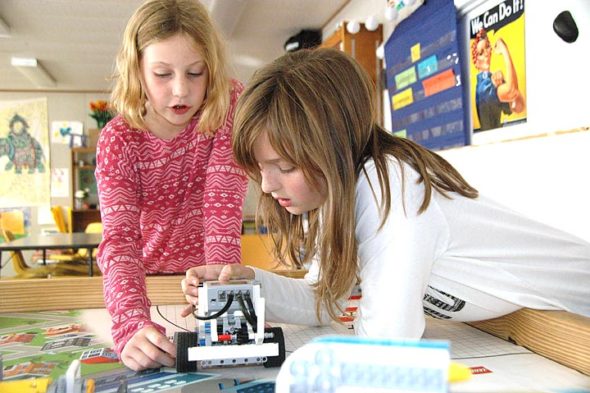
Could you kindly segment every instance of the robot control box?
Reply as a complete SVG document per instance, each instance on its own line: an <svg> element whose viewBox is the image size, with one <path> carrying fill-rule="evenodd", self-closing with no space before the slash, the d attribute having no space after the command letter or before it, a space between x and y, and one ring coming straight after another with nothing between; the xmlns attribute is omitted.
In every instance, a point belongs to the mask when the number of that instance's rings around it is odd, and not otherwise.
<svg viewBox="0 0 590 393"><path fill-rule="evenodd" d="M213 367L248 365L263 365L267 367L279 367L285 359L284 335L281 328L265 328L265 300L261 295L259 282L252 280L236 280L226 282L208 281L199 286L198 291L199 305L193 314L198 322L196 332L177 332L174 337L177 351L176 371L187 372Z"/></svg>

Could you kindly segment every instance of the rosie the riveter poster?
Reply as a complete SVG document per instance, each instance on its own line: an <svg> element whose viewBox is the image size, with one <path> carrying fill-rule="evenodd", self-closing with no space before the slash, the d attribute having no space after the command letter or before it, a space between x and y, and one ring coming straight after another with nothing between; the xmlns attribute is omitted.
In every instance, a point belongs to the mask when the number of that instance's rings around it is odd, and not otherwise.
<svg viewBox="0 0 590 393"><path fill-rule="evenodd" d="M470 46L471 109L474 133L526 122L527 115L526 106L526 91L524 27L524 0L505 0L469 20Z"/></svg>

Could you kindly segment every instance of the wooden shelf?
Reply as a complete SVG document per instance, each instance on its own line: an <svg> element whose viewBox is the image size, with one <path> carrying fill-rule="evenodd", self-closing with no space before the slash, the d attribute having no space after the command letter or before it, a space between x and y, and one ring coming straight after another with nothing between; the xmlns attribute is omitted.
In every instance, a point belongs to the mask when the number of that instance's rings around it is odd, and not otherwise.
<svg viewBox="0 0 590 393"><path fill-rule="evenodd" d="M77 154L95 153L96 152L96 148L94 147L76 147L71 149L71 152Z"/></svg>
<svg viewBox="0 0 590 393"><path fill-rule="evenodd" d="M94 177L94 171L96 167L96 147L79 147L71 149L71 205L73 208L70 219L73 232L84 232L89 223L101 221L100 212L98 209L81 209L76 205L75 198L75 192L80 189L89 188L90 192L87 201L92 207L98 205L98 197L96 189L96 181Z"/></svg>
<svg viewBox="0 0 590 393"><path fill-rule="evenodd" d="M90 188L91 190L89 198L90 203L97 203L98 199L96 193L96 183L94 179L94 174L96 159L96 147L80 147L71 149L71 184L72 206L76 209L75 200L75 192L79 189ZM91 171L93 174L82 173ZM91 180L87 178L91 176Z"/></svg>
<svg viewBox="0 0 590 393"><path fill-rule="evenodd" d="M383 124L382 104L382 93L385 88L383 66L381 61L377 58L376 51L383 41L382 25L379 25L377 29L373 31L367 30L364 24L361 24L360 30L357 34L352 34L347 31L344 24L341 24L339 28L329 37L324 40L320 47L337 49L346 53L355 59L368 74L375 86L375 95L377 106L377 114L380 124Z"/></svg>
<svg viewBox="0 0 590 393"><path fill-rule="evenodd" d="M327 48L334 48L343 51L351 56L366 70L373 81L377 84L377 78L380 73L381 67L381 63L376 55L376 50L383 40L382 28L381 24L375 31L368 31L363 23L359 32L355 34L349 34L343 23L334 34L324 40L320 47Z"/></svg>

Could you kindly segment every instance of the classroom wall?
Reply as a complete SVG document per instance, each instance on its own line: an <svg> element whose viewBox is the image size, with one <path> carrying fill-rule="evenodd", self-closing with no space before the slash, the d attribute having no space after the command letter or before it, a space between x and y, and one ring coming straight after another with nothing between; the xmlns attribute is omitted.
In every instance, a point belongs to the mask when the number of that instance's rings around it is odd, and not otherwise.
<svg viewBox="0 0 590 393"><path fill-rule="evenodd" d="M496 200L539 221L574 234L590 242L590 188L586 185L587 171L590 166L590 156L588 152L590 145L590 131L581 132L567 133L499 143L494 143L447 150L440 154L451 163L483 194Z"/></svg>
<svg viewBox="0 0 590 393"><path fill-rule="evenodd" d="M527 123L475 135L473 139L474 146L446 151L441 153L485 194L540 221L567 231L590 241L590 191L584 180L590 167L590 159L587 153L590 148L590 115L586 100L582 99L580 92L590 91L590 77L586 69L590 59L590 3L586 0L563 0L559 2L547 2L529 1L525 3L525 40L527 91ZM571 12L578 26L579 36L576 42L569 44L560 39L554 32L552 27L555 17L565 9ZM467 21L498 2L488 1L468 12L462 14L461 33L467 34ZM558 133L584 128L584 132ZM509 142L505 139L526 138Z"/></svg>
<svg viewBox="0 0 590 393"><path fill-rule="evenodd" d="M0 101L6 101L21 100L47 97L49 128L52 121L79 121L83 123L85 129L96 128L96 121L89 116L89 102L101 99L108 99L108 94L85 92L53 92L41 91L19 92L0 92ZM50 205L31 208L31 226L27 229L31 232L39 232L45 228L53 228L54 224L49 210ZM50 144L49 160L51 168L71 168L71 157L69 145L65 144ZM71 195L66 198L51 198L50 204L54 205L71 206ZM15 275L11 264L7 264L1 271L1 277ZM24 252L27 258L31 256L32 252Z"/></svg>
<svg viewBox="0 0 590 393"><path fill-rule="evenodd" d="M587 100L582 97L583 92L590 91L590 77L588 73L588 65L590 61L590 0L562 0L558 2L525 1L525 27L527 122L522 124L491 132L478 133L473 140L474 144L485 143L518 136L533 135L550 131L566 130L590 125ZM569 10L576 21L579 31L579 36L576 42L570 44L565 42L555 34L552 27L555 17L564 10ZM468 21L501 1L488 1L471 10L466 6L467 12L458 10L461 17L460 34L467 35ZM464 50L469 50L467 41ZM464 85L469 88L468 79Z"/></svg>
<svg viewBox="0 0 590 393"><path fill-rule="evenodd" d="M89 106L90 102L100 99L109 99L107 94L92 93L82 92L80 93L36 91L26 92L4 92L0 91L0 101L9 101L39 98L47 98L48 114L49 128L53 121L79 121L83 123L85 130L92 128L96 128L96 121L88 115L90 114ZM71 172L71 158L69 145L65 144L50 144L49 159L51 168L70 168ZM45 227L53 226L53 222L47 222L47 219L52 217L49 212L49 205L41 207L31 207L31 231L38 231ZM58 205L71 206L71 195L67 198L51 198L51 205Z"/></svg>
<svg viewBox="0 0 590 393"><path fill-rule="evenodd" d="M525 35L528 119L527 123L502 130L485 132L485 136L473 139L478 145L440 151L441 155L450 161L482 193L537 220L569 232L590 241L590 188L586 186L587 170L590 166L590 110L582 92L590 91L590 75L587 71L590 55L590 0L561 0L560 2L530 1L525 2ZM354 19L363 22L369 15L382 15L385 0L352 1L324 28L324 34L329 34L340 21ZM580 33L576 43L568 44L557 37L552 29L553 20L562 10L570 10L577 22ZM499 1L472 1L456 0L455 4L459 7L458 15L462 18L478 14ZM394 29L394 25L381 17L385 41ZM587 131L558 134L558 132L581 128ZM502 140L520 138L525 139L508 142ZM461 23L460 28L465 35L465 24Z"/></svg>

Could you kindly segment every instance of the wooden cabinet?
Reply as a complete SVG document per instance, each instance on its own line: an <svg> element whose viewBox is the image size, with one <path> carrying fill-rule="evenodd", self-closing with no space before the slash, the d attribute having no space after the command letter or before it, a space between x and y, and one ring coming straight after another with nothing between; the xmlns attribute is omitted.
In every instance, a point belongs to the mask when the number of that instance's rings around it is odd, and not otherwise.
<svg viewBox="0 0 590 393"><path fill-rule="evenodd" d="M96 181L94 175L96 164L96 147L80 147L71 149L71 179L72 211L70 219L73 232L83 232L89 223L101 221L98 206L98 199ZM88 190L88 195L83 206L77 201L75 196L77 190Z"/></svg>
<svg viewBox="0 0 590 393"><path fill-rule="evenodd" d="M70 222L72 227L72 232L85 232L87 226L91 223L97 222L101 222L100 210L96 209L83 209L77 210L73 209L75 210L71 210Z"/></svg>
<svg viewBox="0 0 590 393"><path fill-rule="evenodd" d="M324 40L320 47L337 49L343 51L353 57L365 70L375 85L375 94L377 113L379 124L383 125L383 100L382 96L385 85L384 75L382 62L378 59L376 54L377 48L381 45L383 38L382 27L380 24L375 31L370 31L362 24L358 33L354 34L349 33L346 29L346 25L343 22L336 31L329 37Z"/></svg>
<svg viewBox="0 0 590 393"><path fill-rule="evenodd" d="M376 51L382 41L382 28L381 24L375 31L368 31L362 23L359 33L352 34L347 31L344 22L332 35L324 40L320 47L329 48L333 48L341 50L350 55L358 61L368 73L372 80L377 84L378 77L381 73L381 63L376 55Z"/></svg>
<svg viewBox="0 0 590 393"><path fill-rule="evenodd" d="M71 148L71 164L72 206L76 209L80 209L80 207L76 205L76 200L75 195L77 190L88 190L88 195L86 202L90 205L97 205L98 201L96 183L94 176L94 173L96 165L96 148L92 147Z"/></svg>

